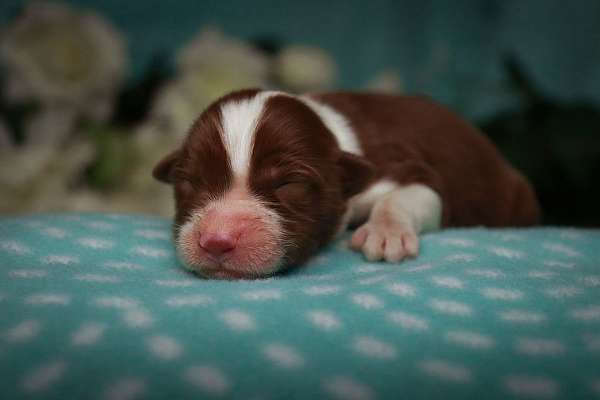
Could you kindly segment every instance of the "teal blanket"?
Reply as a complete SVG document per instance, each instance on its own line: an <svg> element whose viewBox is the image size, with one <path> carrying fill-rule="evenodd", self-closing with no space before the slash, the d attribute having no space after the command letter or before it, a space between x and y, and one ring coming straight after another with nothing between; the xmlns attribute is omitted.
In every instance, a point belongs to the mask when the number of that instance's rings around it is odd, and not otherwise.
<svg viewBox="0 0 600 400"><path fill-rule="evenodd" d="M63 399L135 399L228 398L251 399L447 399L458 398L491 399L523 398L546 399L586 399L600 397L600 231L550 228L524 229L456 229L423 236L420 257L400 264L370 263L346 248L344 240L333 244L303 268L283 276L261 280L230 282L202 280L184 271L175 259L168 220L128 215L68 214L0 219L0 396L7 399L28 398Z"/></svg>

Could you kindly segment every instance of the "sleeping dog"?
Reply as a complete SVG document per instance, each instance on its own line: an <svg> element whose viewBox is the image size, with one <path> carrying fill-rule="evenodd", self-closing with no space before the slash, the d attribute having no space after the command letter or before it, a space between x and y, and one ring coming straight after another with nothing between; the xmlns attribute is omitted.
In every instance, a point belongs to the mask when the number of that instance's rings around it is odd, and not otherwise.
<svg viewBox="0 0 600 400"><path fill-rule="evenodd" d="M235 279L263 277L302 263L349 226L358 227L351 237L350 248L363 252L366 259L396 262L419 253L419 234L445 227L482 225L494 227L531 225L538 222L540 213L535 194L526 179L510 165L477 129L444 107L424 97L341 92L297 96L275 91L243 90L228 94L214 102L195 121L182 145L158 163L153 172L154 178L174 185L176 205L174 232L179 257L186 267L206 277L221 279Z"/></svg>

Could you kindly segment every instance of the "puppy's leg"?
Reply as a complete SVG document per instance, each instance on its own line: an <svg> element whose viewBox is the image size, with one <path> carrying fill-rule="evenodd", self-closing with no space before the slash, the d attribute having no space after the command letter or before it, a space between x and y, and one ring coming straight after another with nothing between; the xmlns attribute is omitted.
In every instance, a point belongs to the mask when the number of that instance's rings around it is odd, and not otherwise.
<svg viewBox="0 0 600 400"><path fill-rule="evenodd" d="M412 184L404 186L400 186L384 194L375 201L368 220L354 232L350 244L351 248L362 251L367 259L374 261L384 259L389 262L396 262L406 257L413 257L417 255L419 250L419 244L418 233L439 229L442 215L442 203L439 195L427 186L420 184Z"/></svg>

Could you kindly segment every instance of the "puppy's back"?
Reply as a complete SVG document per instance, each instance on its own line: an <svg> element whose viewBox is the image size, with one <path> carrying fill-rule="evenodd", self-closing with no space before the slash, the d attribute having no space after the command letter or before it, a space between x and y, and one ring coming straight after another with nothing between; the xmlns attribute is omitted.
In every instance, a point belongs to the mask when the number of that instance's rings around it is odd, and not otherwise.
<svg viewBox="0 0 600 400"><path fill-rule="evenodd" d="M427 184L440 194L444 205L443 226L469 226L476 225L499 226L519 226L539 223L540 213L539 206L534 192L527 180L506 161L487 137L476 128L454 113L434 101L422 96L400 96L381 94L338 92L317 94L310 97L331 107L345 116L356 134L365 157L375 165L379 176L390 178L402 184L417 182Z"/></svg>

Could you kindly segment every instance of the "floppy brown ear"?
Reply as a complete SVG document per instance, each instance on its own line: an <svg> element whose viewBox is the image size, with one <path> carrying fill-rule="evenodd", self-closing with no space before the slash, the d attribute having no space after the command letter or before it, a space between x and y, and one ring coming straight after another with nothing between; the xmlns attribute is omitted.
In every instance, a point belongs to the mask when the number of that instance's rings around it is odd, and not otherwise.
<svg viewBox="0 0 600 400"><path fill-rule="evenodd" d="M375 168L373 164L363 157L348 152L342 151L341 155L338 161L341 171L341 182L343 189L343 195L347 198L352 196L364 190L375 179Z"/></svg>
<svg viewBox="0 0 600 400"><path fill-rule="evenodd" d="M152 172L153 177L158 180L165 183L173 183L173 173L172 175L173 168L176 162L179 158L181 152L180 150L176 150L164 157L154 168Z"/></svg>

